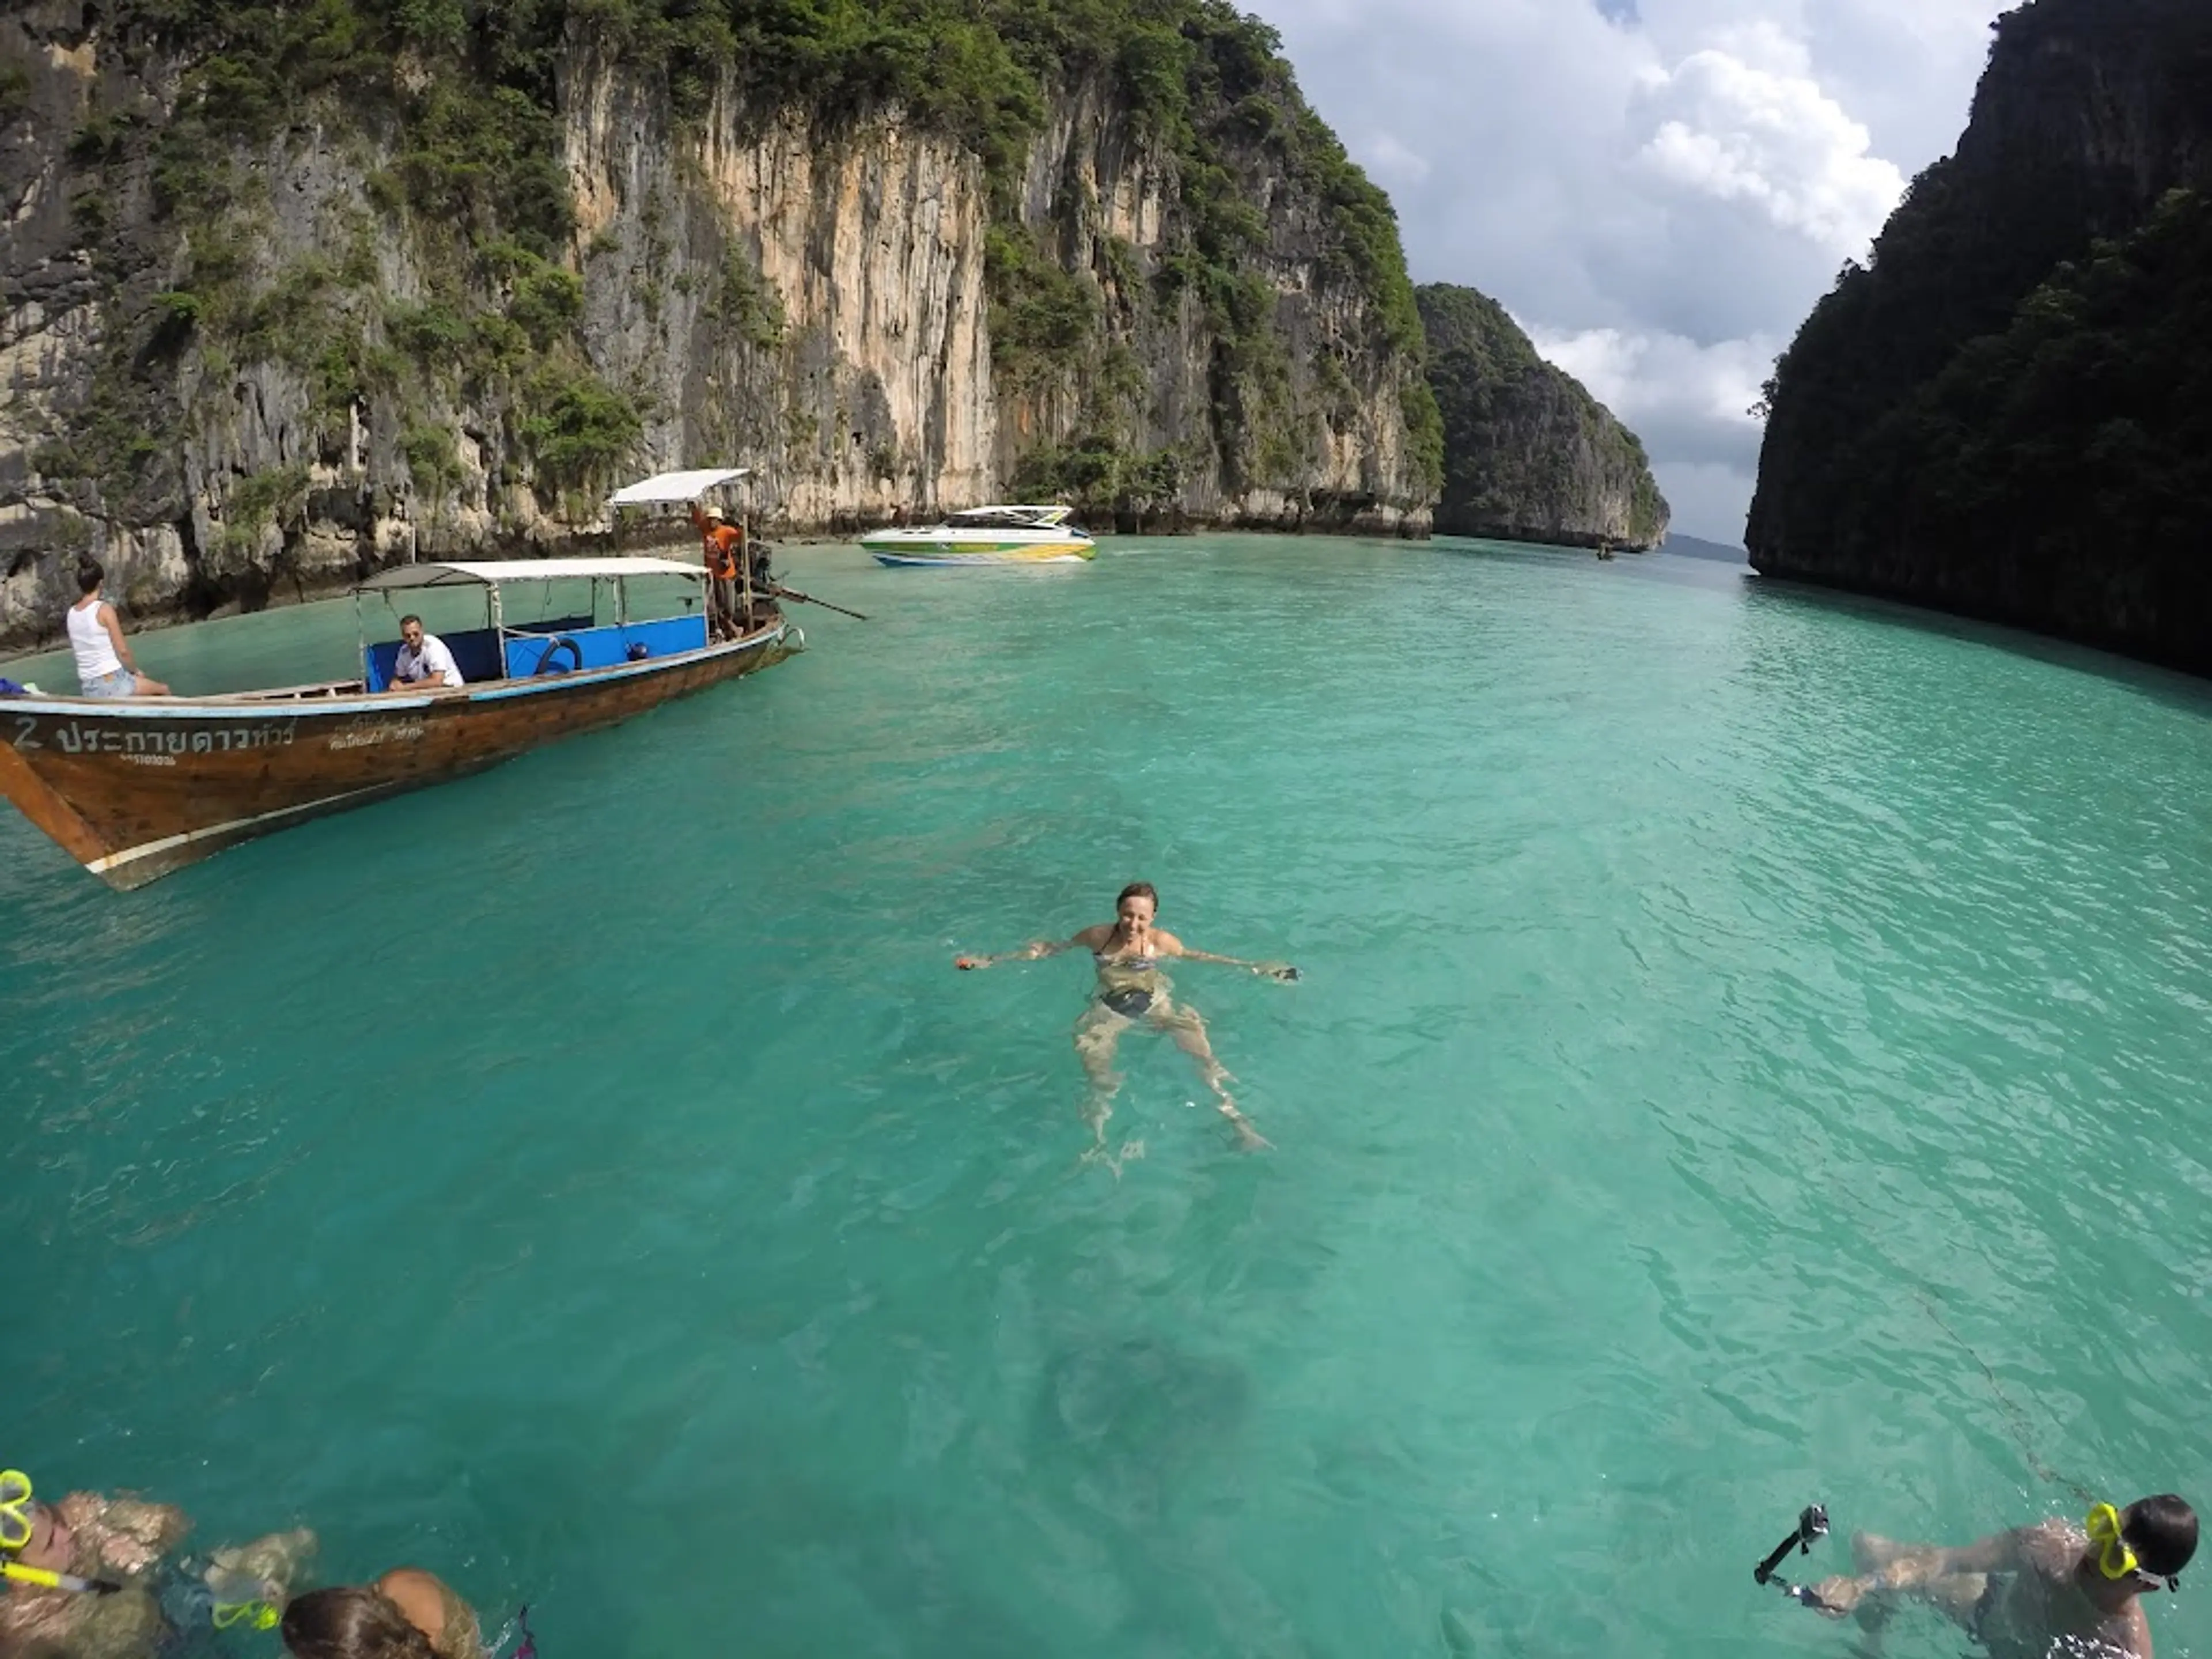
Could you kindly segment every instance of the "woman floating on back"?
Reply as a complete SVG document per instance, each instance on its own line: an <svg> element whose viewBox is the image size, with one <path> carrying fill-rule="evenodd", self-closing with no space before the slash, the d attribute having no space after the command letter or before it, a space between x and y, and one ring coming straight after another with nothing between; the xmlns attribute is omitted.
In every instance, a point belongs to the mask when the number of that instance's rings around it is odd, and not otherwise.
<svg viewBox="0 0 2212 1659"><path fill-rule="evenodd" d="M1116 1158L1106 1152L1105 1124L1122 1079L1112 1069L1121 1035L1139 1022L1168 1033L1193 1061L1236 1133L1240 1150L1255 1150L1269 1145L1237 1107L1224 1084L1232 1079L1211 1050L1204 1021L1195 1010L1170 1000L1171 984L1160 967L1169 957L1236 966L1284 981L1297 979L1297 969L1286 964L1252 962L1191 949L1173 935L1156 927L1158 894L1149 882L1135 882L1124 888L1116 900L1117 921L1085 928L1063 942L1040 940L1002 955L957 957L956 968L975 970L1012 960L1034 960L1079 947L1091 950L1098 973L1096 994L1074 1027L1074 1044L1091 1084L1084 1113L1096 1141L1085 1158L1104 1158L1116 1170L1126 1158L1143 1155L1142 1141L1131 1140Z"/></svg>

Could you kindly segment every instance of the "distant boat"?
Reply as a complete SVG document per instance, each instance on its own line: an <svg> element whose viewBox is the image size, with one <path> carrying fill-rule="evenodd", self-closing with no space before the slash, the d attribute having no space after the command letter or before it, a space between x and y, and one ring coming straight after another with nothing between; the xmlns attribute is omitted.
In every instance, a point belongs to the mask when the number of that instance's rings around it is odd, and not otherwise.
<svg viewBox="0 0 2212 1659"><path fill-rule="evenodd" d="M1062 506L991 505L955 514L933 526L884 529L861 537L860 544L886 566L957 566L1084 562L1095 557L1095 542L1087 533L1066 523L1073 510Z"/></svg>
<svg viewBox="0 0 2212 1659"><path fill-rule="evenodd" d="M362 642L362 676L354 679L210 696L100 700L45 695L0 697L0 791L40 829L113 888L132 890L227 847L320 816L483 769L547 743L623 720L669 701L775 664L805 643L771 605L752 610L738 637L713 643L696 586L706 575L702 564L649 557L601 557L401 565L358 584L356 596L476 586L485 593L486 626L440 635L467 683L463 687L386 691L399 641ZM502 621L501 589L517 583L591 580L594 610L579 616L510 625ZM639 577L689 581L696 588L683 613L632 622L627 582ZM611 583L614 622L597 623L598 582Z"/></svg>

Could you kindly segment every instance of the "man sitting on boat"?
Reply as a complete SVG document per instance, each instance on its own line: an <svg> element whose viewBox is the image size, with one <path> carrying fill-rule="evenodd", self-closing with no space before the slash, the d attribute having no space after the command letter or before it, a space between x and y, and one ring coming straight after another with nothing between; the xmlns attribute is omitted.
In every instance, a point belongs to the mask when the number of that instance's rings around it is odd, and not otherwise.
<svg viewBox="0 0 2212 1659"><path fill-rule="evenodd" d="M736 639L740 634L736 593L740 559L745 556L745 533L743 526L728 524L719 509L693 503L692 520L702 533L706 563L710 577L710 621L717 639Z"/></svg>
<svg viewBox="0 0 2212 1659"><path fill-rule="evenodd" d="M388 690L425 689L425 685L449 688L460 687L465 683L447 647L436 636L426 633L419 616L410 614L402 618L400 627L402 643L396 658Z"/></svg>

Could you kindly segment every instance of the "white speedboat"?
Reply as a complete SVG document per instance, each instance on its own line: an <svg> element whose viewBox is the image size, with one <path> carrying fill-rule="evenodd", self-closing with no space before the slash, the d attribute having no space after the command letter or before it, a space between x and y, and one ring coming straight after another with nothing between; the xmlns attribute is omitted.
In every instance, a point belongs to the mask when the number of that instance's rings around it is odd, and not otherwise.
<svg viewBox="0 0 2212 1659"><path fill-rule="evenodd" d="M1083 562L1095 557L1095 542L1087 533L1066 523L1073 510L1062 506L992 505L951 514L934 526L882 529L862 537L860 544L885 566L956 566Z"/></svg>

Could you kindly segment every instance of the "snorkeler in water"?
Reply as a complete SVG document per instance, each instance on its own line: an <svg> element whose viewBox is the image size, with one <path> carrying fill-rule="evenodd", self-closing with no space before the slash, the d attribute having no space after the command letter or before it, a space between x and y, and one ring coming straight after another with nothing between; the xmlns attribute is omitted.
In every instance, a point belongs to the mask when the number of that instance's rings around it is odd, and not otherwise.
<svg viewBox="0 0 2212 1659"><path fill-rule="evenodd" d="M1956 1548L1901 1545L1863 1533L1852 1540L1860 1577L1831 1578L1812 1587L1810 1605L1833 1618L1856 1613L1861 1623L1878 1629L1892 1607L1907 1599L1928 1604L1958 1625L1994 1659L2044 1659L2051 1655L2079 1656L2079 1659L2151 1659L2151 1637L2141 1597L2148 1591L2174 1589L2197 1544L2198 1519L2185 1500L2169 1494L2140 1498L2123 1510L2106 1503L2095 1505L2081 1527L2055 1518Z"/></svg>
<svg viewBox="0 0 2212 1659"><path fill-rule="evenodd" d="M284 1609L281 1632L288 1651L298 1659L483 1659L487 1650L475 1613L448 1584L423 1569L404 1567L392 1569L369 1585L334 1587L314 1590L293 1600ZM534 1642L527 1637L526 1610L522 1617L526 1645L534 1654Z"/></svg>
<svg viewBox="0 0 2212 1659"><path fill-rule="evenodd" d="M1105 1125L1121 1081L1113 1065L1121 1036L1139 1022L1167 1033L1189 1057L1235 1131L1241 1150L1255 1150L1269 1145L1239 1110L1225 1085L1232 1079L1211 1050L1204 1021L1194 1009L1175 1003L1161 965L1169 957L1236 966L1286 982L1298 978L1298 970L1288 964L1252 962L1194 950L1156 926L1158 896L1152 884L1135 881L1122 890L1116 901L1117 922L1085 928L1063 942L1040 940L1000 956L959 957L954 965L963 970L986 968L1005 961L1037 959L1079 947L1091 951L1097 971L1097 992L1075 1025L1073 1039L1090 1084L1084 1115L1096 1139L1087 1158L1106 1158ZM1133 1140L1112 1163L1142 1153L1142 1142Z"/></svg>
<svg viewBox="0 0 2212 1659"><path fill-rule="evenodd" d="M190 1627L226 1628L241 1622L264 1629L274 1627L291 1578L315 1547L314 1534L301 1528L215 1551L203 1562L167 1560L191 1523L176 1506L79 1491L51 1504L35 1498L29 1478L16 1470L0 1470L0 1654L52 1650L83 1659L149 1659Z"/></svg>

